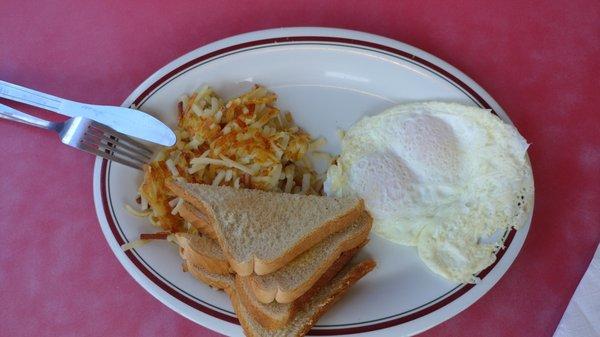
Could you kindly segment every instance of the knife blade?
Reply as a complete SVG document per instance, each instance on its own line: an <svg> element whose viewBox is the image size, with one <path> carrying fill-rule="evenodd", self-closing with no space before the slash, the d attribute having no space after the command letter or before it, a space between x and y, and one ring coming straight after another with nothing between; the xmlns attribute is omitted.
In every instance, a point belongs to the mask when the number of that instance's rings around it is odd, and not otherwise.
<svg viewBox="0 0 600 337"><path fill-rule="evenodd" d="M64 115L71 117L81 116L101 123L121 133L151 142L166 146L170 146L174 145L176 141L176 137L173 131L161 121L146 113L138 110L121 107L97 105L82 103L64 99L27 88L0 80L0 97L45 109Z"/></svg>

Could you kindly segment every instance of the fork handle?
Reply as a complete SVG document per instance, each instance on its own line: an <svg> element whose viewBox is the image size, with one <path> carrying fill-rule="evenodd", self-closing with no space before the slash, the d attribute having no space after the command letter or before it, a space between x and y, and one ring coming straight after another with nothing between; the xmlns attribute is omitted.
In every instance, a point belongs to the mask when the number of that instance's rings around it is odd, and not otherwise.
<svg viewBox="0 0 600 337"><path fill-rule="evenodd" d="M49 130L53 129L54 123L22 112L8 106L0 104L0 118L2 118L18 122L45 129Z"/></svg>

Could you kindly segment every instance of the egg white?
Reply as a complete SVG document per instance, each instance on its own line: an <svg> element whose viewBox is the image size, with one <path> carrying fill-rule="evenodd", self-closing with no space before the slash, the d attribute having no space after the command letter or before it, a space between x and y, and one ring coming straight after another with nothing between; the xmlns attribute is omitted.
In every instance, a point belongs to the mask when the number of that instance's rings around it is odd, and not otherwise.
<svg viewBox="0 0 600 337"><path fill-rule="evenodd" d="M530 167L526 159L527 143L514 127L503 122L487 110L453 103L428 102L398 105L372 117L365 117L350 128L342 141L342 151L336 165L329 167L325 188L328 195L359 195L374 218L374 233L399 244L417 246L418 253L428 267L448 279L459 282L475 282L474 275L495 261L494 252L501 243L500 239L487 243L482 239L521 225L532 198L533 186Z"/></svg>

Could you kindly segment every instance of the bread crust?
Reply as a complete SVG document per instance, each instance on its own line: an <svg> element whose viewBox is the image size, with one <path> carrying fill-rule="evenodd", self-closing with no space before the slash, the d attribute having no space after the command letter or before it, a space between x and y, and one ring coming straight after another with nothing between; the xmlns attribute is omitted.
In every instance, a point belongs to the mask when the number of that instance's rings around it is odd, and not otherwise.
<svg viewBox="0 0 600 337"><path fill-rule="evenodd" d="M316 308L314 313L307 317L297 333L287 336L294 337L300 337L308 333L322 315L347 292L347 290L361 278L373 269L376 265L375 261L368 259L352 267L344 277L342 282L334 284L334 288L329 296L318 304L311 301L306 305ZM245 308L234 288L224 289L230 297L235 311L246 336L253 337L265 337L253 329L251 314L245 310ZM285 326L280 329L287 328Z"/></svg>
<svg viewBox="0 0 600 337"><path fill-rule="evenodd" d="M202 282L214 288L221 290L226 290L234 287L234 275L229 275L219 278L211 277L207 272L196 267L188 261L184 261L183 267L185 271L189 272L193 277Z"/></svg>
<svg viewBox="0 0 600 337"><path fill-rule="evenodd" d="M278 285L274 285L276 288L263 288L263 285L256 278L261 276L252 275L248 276L250 286L258 300L263 303L270 303L273 301L280 303L291 303L300 297L315 285L327 271L343 253L363 244L367 239L371 229L373 219L369 216L366 224L357 235L350 237L343 241L339 242L331 254L322 258L319 268L304 282L299 286L294 289L289 290L283 289Z"/></svg>
<svg viewBox="0 0 600 337"><path fill-rule="evenodd" d="M367 242L366 239L358 246L343 252L335 257L336 259L332 265L323 273L310 289L292 303L288 303L289 309L287 315L279 318L273 317L264 312L260 307L256 306L251 297L252 295L243 290L250 285L249 277L236 276L235 279L236 290L240 300L253 318L260 324L267 329L272 330L280 328L284 326L292 319L296 313L307 305L315 294L329 282L356 254Z"/></svg>
<svg viewBox="0 0 600 337"><path fill-rule="evenodd" d="M174 236L177 243L180 247L180 255L183 259L200 266L209 271L216 274L225 275L233 272L232 268L231 268L227 259L218 257L214 255L194 248L186 234L176 233Z"/></svg>

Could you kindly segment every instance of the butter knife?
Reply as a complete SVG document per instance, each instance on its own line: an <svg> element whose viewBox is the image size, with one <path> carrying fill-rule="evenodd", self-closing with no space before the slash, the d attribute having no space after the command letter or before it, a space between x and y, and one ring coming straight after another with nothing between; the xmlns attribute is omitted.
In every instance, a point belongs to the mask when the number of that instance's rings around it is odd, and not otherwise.
<svg viewBox="0 0 600 337"><path fill-rule="evenodd" d="M0 97L45 109L64 115L71 117L81 116L90 119L108 126L121 133L151 142L166 146L172 146L176 141L176 137L173 131L166 125L154 117L148 114L138 110L114 106L107 106L87 104L64 99L0 80Z"/></svg>

